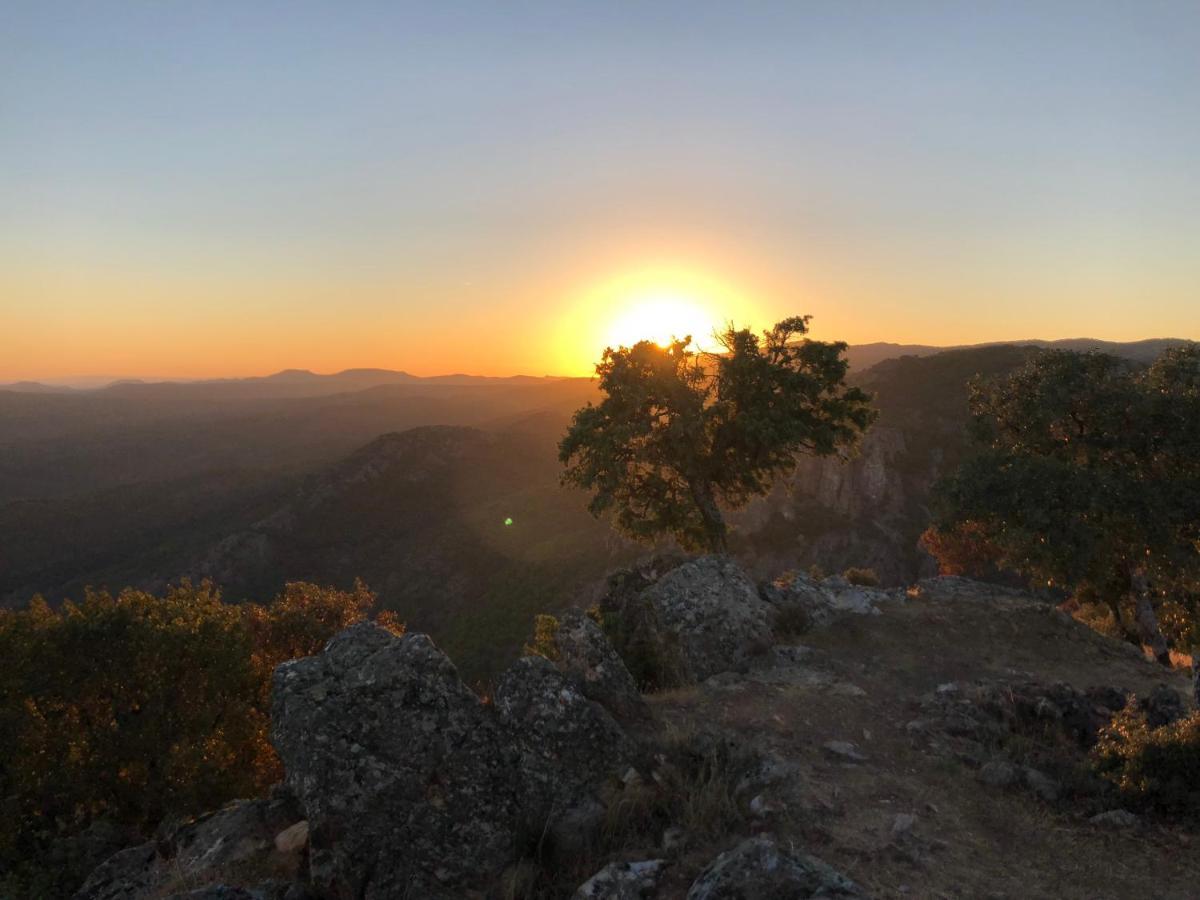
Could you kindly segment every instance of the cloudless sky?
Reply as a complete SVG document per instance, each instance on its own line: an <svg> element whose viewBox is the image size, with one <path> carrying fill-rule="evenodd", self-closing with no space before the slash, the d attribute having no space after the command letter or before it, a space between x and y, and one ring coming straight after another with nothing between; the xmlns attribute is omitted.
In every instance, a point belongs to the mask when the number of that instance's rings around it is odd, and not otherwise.
<svg viewBox="0 0 1200 900"><path fill-rule="evenodd" d="M0 380L98 374L190 377L376 365L428 373L585 373L612 333L612 321L662 297L758 327L791 313L812 313L817 338L946 344L1022 338L1200 336L1200 2L761 2L331 3L7 2L0 6Z"/></svg>

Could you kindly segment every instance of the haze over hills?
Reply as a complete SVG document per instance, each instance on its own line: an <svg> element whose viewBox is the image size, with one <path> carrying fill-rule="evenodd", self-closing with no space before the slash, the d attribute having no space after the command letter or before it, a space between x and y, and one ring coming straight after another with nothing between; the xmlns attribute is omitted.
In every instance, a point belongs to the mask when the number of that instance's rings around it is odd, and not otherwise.
<svg viewBox="0 0 1200 900"><path fill-rule="evenodd" d="M560 488L555 448L573 412L597 395L590 379L445 377L428 379L385 370L353 370L328 376L294 370L256 379L114 386L100 391L60 393L0 392L0 593L7 605L22 605L37 591L53 599L79 596L87 585L160 587L181 576L214 578L232 598L266 599L290 580L305 579L347 587L360 576L406 619L457 650L468 670L485 676L519 645L534 607L554 609L587 594L606 569L646 551L620 540L585 511L585 497ZM854 564L874 567L887 584L907 584L930 568L916 541L930 520L926 502L931 485L957 463L965 449L966 383L972 375L1010 372L1038 351L1034 346L1000 344L924 354L896 344L858 350L899 354L853 372L850 379L873 393L881 416L853 460L803 459L793 479L736 515L735 551L748 567L763 575L816 564L832 572ZM1116 348L1138 360L1159 342L1138 342Z"/></svg>
<svg viewBox="0 0 1200 900"><path fill-rule="evenodd" d="M396 384L510 384L570 380L567 376L483 376L458 373L434 376L417 376L404 371L379 368L352 368L324 375L307 369L285 369L266 376L232 377L213 379L124 378L84 378L61 381L24 380L0 385L0 390L23 393L69 393L77 391L107 391L161 389L166 385L187 386L188 390L228 391L230 396L314 396ZM1143 362L1149 362L1166 348L1188 342L1180 338L1159 338L1128 342L1116 342L1087 338L1053 340L1035 339L946 346L881 342L848 345L847 356L852 369L865 369L881 361L902 356L925 356L944 351L1003 345L1014 345L1104 352Z"/></svg>

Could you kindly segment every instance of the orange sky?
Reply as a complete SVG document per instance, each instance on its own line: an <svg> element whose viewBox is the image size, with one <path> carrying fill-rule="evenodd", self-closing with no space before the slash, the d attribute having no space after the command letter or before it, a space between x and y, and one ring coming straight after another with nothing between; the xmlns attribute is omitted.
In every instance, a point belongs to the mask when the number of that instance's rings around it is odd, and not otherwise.
<svg viewBox="0 0 1200 900"><path fill-rule="evenodd" d="M946 344L1018 339L1200 337L1200 8L1193 3L1104 6L1088 4L767 4L532 4L518 10L466 3L335 7L180 4L83 5L65 16L55 3L18 5L0 35L0 381L93 375L186 378L264 374L284 368L388 367L417 373L586 374L607 342L635 334L639 303L679 310L681 319L766 326L785 315L813 314L816 338Z"/></svg>

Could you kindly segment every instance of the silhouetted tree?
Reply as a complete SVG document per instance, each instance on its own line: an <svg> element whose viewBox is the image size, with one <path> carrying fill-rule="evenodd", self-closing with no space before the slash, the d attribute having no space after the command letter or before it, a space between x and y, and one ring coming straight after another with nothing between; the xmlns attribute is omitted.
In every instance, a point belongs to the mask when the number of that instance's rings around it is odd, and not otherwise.
<svg viewBox="0 0 1200 900"><path fill-rule="evenodd" d="M1169 662L1169 651L1155 612L1155 600L1172 592L1192 590L1200 571L1200 344L1169 350L1146 370L1110 356L1056 351L1041 353L1021 370L1002 380L971 385L972 433L979 451L937 488L937 530L925 540L929 548L968 546L1002 566L1043 582L1086 593L1104 600L1120 625L1122 601L1130 603L1139 634L1161 662Z"/></svg>
<svg viewBox="0 0 1200 900"><path fill-rule="evenodd" d="M636 539L649 540L670 533L685 547L720 552L726 548L727 530L721 506L738 508L755 495L766 493L777 476L792 470L800 454L824 456L851 449L875 417L867 393L845 385L845 344L807 340L808 316L785 319L759 337L750 331L729 328L719 336L724 352L710 355L689 349L690 337L661 346L644 340L629 348L607 349L596 369L605 398L578 411L559 448L566 483L594 492L589 508L594 515L611 514L617 528Z"/></svg>

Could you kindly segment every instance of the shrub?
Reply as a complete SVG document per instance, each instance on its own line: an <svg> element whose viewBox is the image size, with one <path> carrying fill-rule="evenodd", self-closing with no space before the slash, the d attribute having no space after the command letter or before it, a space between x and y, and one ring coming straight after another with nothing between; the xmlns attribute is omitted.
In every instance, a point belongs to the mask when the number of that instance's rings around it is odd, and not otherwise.
<svg viewBox="0 0 1200 900"><path fill-rule="evenodd" d="M877 587L880 582L878 575L872 568L864 568L852 567L846 569L843 573L843 577L852 585L871 587Z"/></svg>
<svg viewBox="0 0 1200 900"><path fill-rule="evenodd" d="M808 632L812 626L812 621L806 609L798 603L780 605L776 613L773 629L776 639L785 640L795 638Z"/></svg>
<svg viewBox="0 0 1200 900"><path fill-rule="evenodd" d="M1152 729L1135 702L1130 702L1103 731L1093 753L1094 764L1099 773L1114 785L1128 805L1170 813L1195 815L1200 806L1200 713L1194 713L1173 723Z"/></svg>
<svg viewBox="0 0 1200 900"><path fill-rule="evenodd" d="M556 637L559 627L559 622L556 617L546 614L537 614L534 620L534 631L530 642L525 644L523 648L523 654L527 656L540 656L555 662L560 656L556 642Z"/></svg>
<svg viewBox="0 0 1200 900"><path fill-rule="evenodd" d="M100 820L145 832L168 815L189 815L220 806L231 799L259 795L280 778L281 768L268 740L270 679L275 665L287 659L317 652L335 632L370 615L376 598L360 583L350 593L301 583L289 584L270 606L226 604L212 585L184 582L160 597L130 588L115 596L89 590L81 604L66 602L58 612L37 598L26 611L0 614L0 790L4 814L0 819L0 871L7 873L0 892L55 894L68 893L84 872L62 872L48 885L46 857L56 843ZM403 628L386 615L382 623L396 631Z"/></svg>
<svg viewBox="0 0 1200 900"><path fill-rule="evenodd" d="M640 691L650 693L682 686L687 683L686 670L674 634L660 624L652 607L646 603L628 602L620 611L610 610L602 614L601 626L633 677Z"/></svg>

